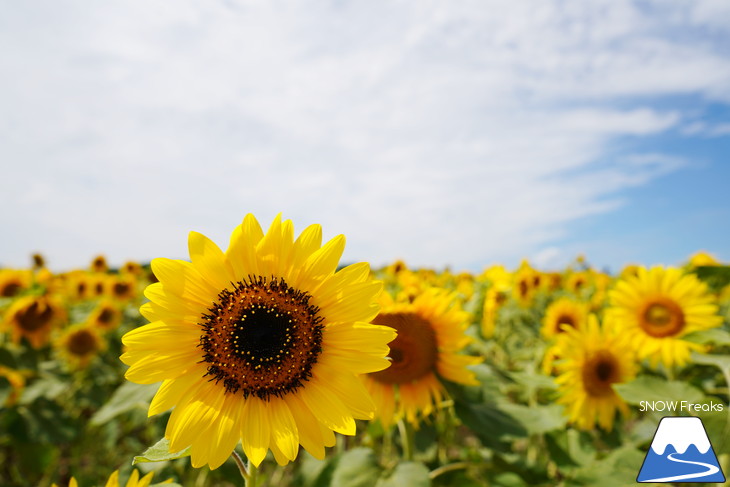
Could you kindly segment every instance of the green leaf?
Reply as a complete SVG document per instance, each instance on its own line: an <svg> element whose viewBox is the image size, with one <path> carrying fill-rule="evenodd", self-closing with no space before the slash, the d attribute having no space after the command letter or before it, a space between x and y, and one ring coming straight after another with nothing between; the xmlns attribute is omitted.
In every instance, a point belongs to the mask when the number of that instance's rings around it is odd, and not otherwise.
<svg viewBox="0 0 730 487"><path fill-rule="evenodd" d="M375 485L379 478L381 473L381 469L378 465L373 451L369 448L359 447L344 453L341 457L333 474L331 485L342 487L371 487Z"/></svg>
<svg viewBox="0 0 730 487"><path fill-rule="evenodd" d="M636 485L635 481L646 453L642 452L631 446L626 446L613 451L603 459L592 464L584 468L568 485L582 485L594 487L615 487L632 486Z"/></svg>
<svg viewBox="0 0 730 487"><path fill-rule="evenodd" d="M701 354L694 351L691 356L692 361L698 364L713 365L719 368L724 374L730 370L730 355L723 355Z"/></svg>
<svg viewBox="0 0 730 487"><path fill-rule="evenodd" d="M673 381L668 381L661 378L650 376L642 376L628 383L613 385L614 389L628 404L638 405L643 401L686 401L694 403L700 402L704 399L704 395L699 389L685 382Z"/></svg>
<svg viewBox="0 0 730 487"><path fill-rule="evenodd" d="M414 462L401 462L396 467L392 474L387 478L381 478L376 487L399 487L403 486L414 487L429 487L431 483L428 470L422 463Z"/></svg>
<svg viewBox="0 0 730 487"><path fill-rule="evenodd" d="M337 456L326 458L322 460L317 459L305 451L298 462L299 466L297 474L301 480L301 484L305 487L330 487L333 472L336 467L339 457Z"/></svg>
<svg viewBox="0 0 730 487"><path fill-rule="evenodd" d="M563 469L577 466L578 463L571 454L571 439L568 434L571 433L578 433L571 429L567 431L558 431L553 434L546 435L545 440L547 449L550 455L550 459L560 468Z"/></svg>
<svg viewBox="0 0 730 487"><path fill-rule="evenodd" d="M147 409L149 404L159 387L159 383L151 384L138 384L130 382L124 382L112 395L108 402L97 411L90 420L91 425L99 425L104 424L115 417L121 414L134 409Z"/></svg>
<svg viewBox="0 0 730 487"><path fill-rule="evenodd" d="M699 266L694 271L698 278L706 282L713 291L718 291L730 283L730 266L713 265L711 266Z"/></svg>
<svg viewBox="0 0 730 487"><path fill-rule="evenodd" d="M460 420L476 434L485 446L490 448L503 450L506 445L502 440L508 437L523 437L527 435L527 432L521 424L510 415L500 410L494 404L471 404L459 402L455 402L455 411Z"/></svg>
<svg viewBox="0 0 730 487"><path fill-rule="evenodd" d="M511 472L506 472L498 474L494 477L493 481L493 485L497 487L525 487L528 485L520 476L515 473Z"/></svg>
<svg viewBox="0 0 730 487"><path fill-rule="evenodd" d="M140 456L135 456L131 464L166 461L186 457L190 455L190 447L177 452L169 452L169 441L165 438L163 438L154 445L149 448Z"/></svg>
<svg viewBox="0 0 730 487"><path fill-rule="evenodd" d="M682 339L695 343L704 344L712 343L718 345L730 345L730 332L719 328L712 328L712 329L697 331L683 336ZM695 352L694 356L703 356Z"/></svg>
<svg viewBox="0 0 730 487"><path fill-rule="evenodd" d="M28 405L39 399L44 398L50 400L55 399L63 393L68 390L68 384L60 380L56 377L52 375L44 375L25 388L19 400L19 404L24 405Z"/></svg>
<svg viewBox="0 0 730 487"><path fill-rule="evenodd" d="M4 405L9 397L13 390L12 386L9 382L7 378L0 376L0 406Z"/></svg>
<svg viewBox="0 0 730 487"><path fill-rule="evenodd" d="M22 423L17 425L20 434L25 436L29 441L44 443L58 444L72 441L80 432L79 419L73 417L58 404L45 398L40 398L30 405L18 408Z"/></svg>
<svg viewBox="0 0 730 487"><path fill-rule="evenodd" d="M500 404L500 408L517 420L525 427L528 433L533 434L541 434L558 429L563 428L567 422L567 418L563 413L564 408L560 405L554 404L543 406L528 406L517 404L504 403L506 404Z"/></svg>

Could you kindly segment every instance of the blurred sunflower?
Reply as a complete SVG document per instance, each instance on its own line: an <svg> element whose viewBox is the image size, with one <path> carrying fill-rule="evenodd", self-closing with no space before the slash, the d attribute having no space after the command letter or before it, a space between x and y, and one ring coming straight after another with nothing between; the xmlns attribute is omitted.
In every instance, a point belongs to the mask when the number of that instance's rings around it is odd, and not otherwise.
<svg viewBox="0 0 730 487"><path fill-rule="evenodd" d="M28 296L18 298L5 312L3 323L3 328L10 331L13 343L19 343L22 338L26 338L33 348L40 348L47 343L53 327L64 321L66 316L65 310L55 298L48 296Z"/></svg>
<svg viewBox="0 0 730 487"><path fill-rule="evenodd" d="M32 280L32 274L26 270L2 269L0 272L0 298L7 298L14 297L30 287Z"/></svg>
<svg viewBox="0 0 730 487"><path fill-rule="evenodd" d="M248 460L258 467L270 449L279 465L295 459L300 444L316 458L324 458L324 447L335 445L334 431L352 436L356 432L355 418L371 419L376 408L357 375L387 368L388 343L396 336L391 328L369 324L378 312L377 298L383 285L369 278L369 266L365 263L351 265L336 271L346 241L341 234L322 246L320 225L309 225L295 241L292 221L276 217L265 235L253 215L248 214L232 234L229 248L225 253L203 235L191 231L189 239L191 262L158 258L152 261L152 269L161 282L149 285L144 294L151 300L140 308L143 315L152 322L129 332L122 338L127 349L120 359L130 366L125 377L137 383L163 382L149 408L150 416L174 407L165 431L173 452L191 446L191 461L194 468L207 464L214 470L226 460L240 439Z"/></svg>
<svg viewBox="0 0 730 487"><path fill-rule="evenodd" d="M106 258L102 255L97 255L92 261L90 265L90 271L97 273L106 273L109 268Z"/></svg>
<svg viewBox="0 0 730 487"><path fill-rule="evenodd" d="M720 262L711 254L705 251L699 251L690 256L688 263L690 267L713 266L720 265Z"/></svg>
<svg viewBox="0 0 730 487"><path fill-rule="evenodd" d="M386 428L403 417L415 425L421 416L427 416L442 402L445 390L438 377L454 382L471 385L478 384L473 373L465 367L481 362L481 358L458 355L471 340L464 333L469 317L455 302L456 295L440 289L432 288L423 292L411 302L395 302L385 293L381 298L382 310L371 323L388 327L397 331L397 337L390 344L389 358L393 362L388 369L361 376L374 399L377 407L377 416Z"/></svg>
<svg viewBox="0 0 730 487"><path fill-rule="evenodd" d="M682 337L690 333L719 326L723 319L717 315L718 307L712 295L705 284L691 274L683 275L679 269L656 267L649 270L640 267L636 277L629 276L619 281L609 295L611 307L606 311L616 319L616 325L630 340L634 345L640 358L649 358L651 365L656 366L660 360L665 366L682 365L688 362L691 350L703 351L703 346L683 340Z"/></svg>
<svg viewBox="0 0 730 487"><path fill-rule="evenodd" d="M55 340L54 344L55 348L61 357L74 369L78 369L85 368L96 355L102 350L106 348L106 344L96 327L86 323L82 324L76 324L64 329L60 336Z"/></svg>
<svg viewBox="0 0 730 487"><path fill-rule="evenodd" d="M583 329L569 328L557 338L556 353L562 359L554 363L559 375L555 380L558 385L560 397L557 402L566 406L566 412L571 422L581 429L588 430L592 429L596 423L607 431L612 429L616 410L628 415L628 408L626 404L612 388L613 384L626 382L632 379L636 373L634 354L629 343L613 331L611 325L601 328L595 315L590 315Z"/></svg>
<svg viewBox="0 0 730 487"><path fill-rule="evenodd" d="M4 406L8 407L16 404L22 393L25 387L27 372L23 372L0 365L0 377L4 377L10 384L11 390L5 402Z"/></svg>
<svg viewBox="0 0 730 487"><path fill-rule="evenodd" d="M494 334L499 311L506 302L508 298L509 284L495 283L487 289L483 304L481 326L481 333L484 338L491 338Z"/></svg>
<svg viewBox="0 0 730 487"><path fill-rule="evenodd" d="M116 276L109 276L105 283L105 295L118 301L128 301L132 299L136 296L137 288L137 281L134 275L128 274Z"/></svg>
<svg viewBox="0 0 730 487"><path fill-rule="evenodd" d="M148 487L151 483L154 473L155 472L150 472L145 476L140 478L138 470L134 469L124 487ZM117 470L112 473L106 482L105 487L121 487L119 483L119 471ZM78 487L78 483L73 476L69 482L69 487ZM160 483L172 483L172 478ZM59 487L54 482L51 487Z"/></svg>
<svg viewBox="0 0 730 487"><path fill-rule="evenodd" d="M33 269L39 269L44 268L46 267L46 263L45 259L43 255L39 253L33 253L31 257L31 258L33 265Z"/></svg>
<svg viewBox="0 0 730 487"><path fill-rule="evenodd" d="M71 301L79 301L84 300L90 297L92 293L93 279L91 275L84 271L79 270L75 270L60 276L60 280L64 283L65 290L65 294Z"/></svg>
<svg viewBox="0 0 730 487"><path fill-rule="evenodd" d="M552 338L563 331L562 326L566 325L571 328L579 329L583 327L587 316L586 305L569 298L563 297L552 302L546 309L541 329L542 335L548 339Z"/></svg>
<svg viewBox="0 0 730 487"><path fill-rule="evenodd" d="M107 331L114 329L121 323L122 317L122 313L120 309L110 301L101 301L90 314L87 320L88 323L100 330Z"/></svg>
<svg viewBox="0 0 730 487"><path fill-rule="evenodd" d="M144 271L141 265L134 261L129 261L124 264L120 270L120 273L125 274L129 274L138 277L142 276Z"/></svg>
<svg viewBox="0 0 730 487"><path fill-rule="evenodd" d="M514 275L512 295L521 307L528 307L532 305L532 302L537 289L535 285L537 273L526 261L523 261L520 268Z"/></svg>
<svg viewBox="0 0 730 487"><path fill-rule="evenodd" d="M591 274L588 270L579 271L570 273L567 278L565 284L565 289L574 293L579 293L591 283Z"/></svg>

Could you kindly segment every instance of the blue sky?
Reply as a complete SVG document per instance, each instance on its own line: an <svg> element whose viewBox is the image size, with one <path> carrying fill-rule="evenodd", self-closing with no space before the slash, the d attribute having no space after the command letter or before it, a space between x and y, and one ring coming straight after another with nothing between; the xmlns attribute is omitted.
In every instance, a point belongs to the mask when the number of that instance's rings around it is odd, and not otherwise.
<svg viewBox="0 0 730 487"><path fill-rule="evenodd" d="M321 222L326 236L344 233L349 241L344 259L381 265L401 257L414 266L478 270L494 262L514 266L524 257L545 268L558 268L583 252L594 265L616 270L626 263L677 264L701 248L730 261L727 190L730 131L730 5L726 0L679 2L617 0L603 1L308 2L306 6L290 1L252 2L85 2L68 0L34 3L4 2L0 28L0 58L0 156L4 176L0 181L0 266L25 266L32 251L42 251L56 270L86 265L95 254L105 253L113 264L162 256L186 258L186 232L196 229L225 246L232 228L250 211L266 225L279 211L299 229Z"/></svg>

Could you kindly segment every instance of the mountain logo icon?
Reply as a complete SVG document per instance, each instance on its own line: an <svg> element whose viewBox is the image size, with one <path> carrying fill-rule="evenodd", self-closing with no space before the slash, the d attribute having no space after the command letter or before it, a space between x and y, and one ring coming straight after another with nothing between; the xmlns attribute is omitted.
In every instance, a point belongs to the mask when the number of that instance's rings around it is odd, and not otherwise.
<svg viewBox="0 0 730 487"><path fill-rule="evenodd" d="M725 478L709 439L701 419L697 417L663 417L660 422L636 480L640 483L646 482L661 483L688 482L711 483L720 483L725 482Z"/></svg>

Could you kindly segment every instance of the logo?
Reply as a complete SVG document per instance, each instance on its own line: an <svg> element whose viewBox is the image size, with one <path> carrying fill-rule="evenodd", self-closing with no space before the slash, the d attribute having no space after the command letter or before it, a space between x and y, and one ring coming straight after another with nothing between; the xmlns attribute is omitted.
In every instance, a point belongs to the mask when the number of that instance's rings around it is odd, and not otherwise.
<svg viewBox="0 0 730 487"><path fill-rule="evenodd" d="M637 478L637 482L671 483L678 482L723 483L725 479L701 419L697 417L663 417L660 422Z"/></svg>

